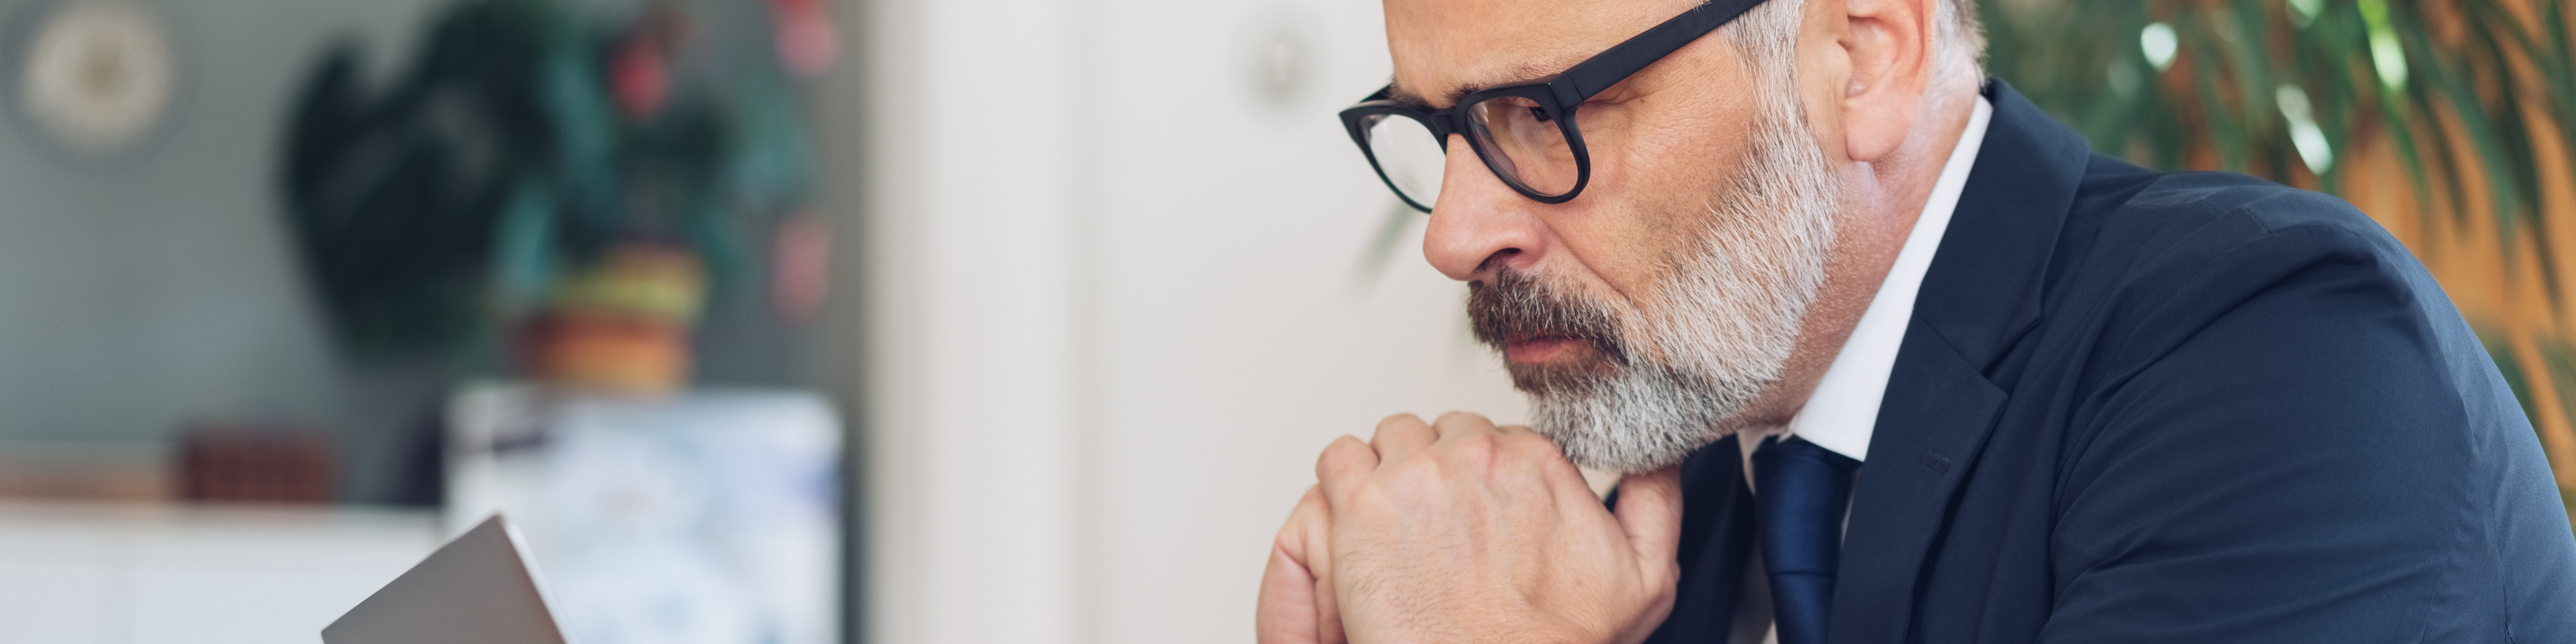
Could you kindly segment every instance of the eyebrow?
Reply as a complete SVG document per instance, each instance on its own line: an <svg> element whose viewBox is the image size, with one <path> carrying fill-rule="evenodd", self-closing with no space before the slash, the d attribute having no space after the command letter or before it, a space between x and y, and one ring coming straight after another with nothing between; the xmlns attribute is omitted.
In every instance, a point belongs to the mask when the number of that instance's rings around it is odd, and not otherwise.
<svg viewBox="0 0 2576 644"><path fill-rule="evenodd" d="M1596 53L1577 56L1560 56L1554 59L1538 62L1526 62L1514 65L1502 78L1485 82L1461 84L1441 93L1444 103L1453 106L1468 95L1491 88L1527 82L1560 73L1573 66L1591 58ZM1407 104L1423 106L1431 105L1422 96L1407 89L1391 77L1388 86L1388 95L1390 99Z"/></svg>

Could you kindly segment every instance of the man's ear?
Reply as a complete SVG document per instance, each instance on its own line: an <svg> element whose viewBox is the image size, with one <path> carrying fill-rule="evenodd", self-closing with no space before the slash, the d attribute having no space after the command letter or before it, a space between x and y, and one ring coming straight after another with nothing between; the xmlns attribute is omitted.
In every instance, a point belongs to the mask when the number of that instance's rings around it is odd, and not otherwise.
<svg viewBox="0 0 2576 644"><path fill-rule="evenodd" d="M1846 152L1853 161L1878 162L1895 152L1912 132L1924 96L1934 73L1938 0L1844 0L1846 26L1839 42L1849 60L1849 78L1841 94Z"/></svg>

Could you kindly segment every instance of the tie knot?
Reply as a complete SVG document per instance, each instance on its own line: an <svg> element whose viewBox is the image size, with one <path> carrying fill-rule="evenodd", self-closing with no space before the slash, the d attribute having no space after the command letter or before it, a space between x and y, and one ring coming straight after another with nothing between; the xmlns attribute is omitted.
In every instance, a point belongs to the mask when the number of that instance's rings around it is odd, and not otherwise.
<svg viewBox="0 0 2576 644"><path fill-rule="evenodd" d="M1860 461L1843 455L1794 435L1783 438L1778 437L1766 438L1752 456L1758 478L1760 469L1770 469L1773 463L1796 461L1800 465L1817 465L1824 466L1847 476L1858 468Z"/></svg>

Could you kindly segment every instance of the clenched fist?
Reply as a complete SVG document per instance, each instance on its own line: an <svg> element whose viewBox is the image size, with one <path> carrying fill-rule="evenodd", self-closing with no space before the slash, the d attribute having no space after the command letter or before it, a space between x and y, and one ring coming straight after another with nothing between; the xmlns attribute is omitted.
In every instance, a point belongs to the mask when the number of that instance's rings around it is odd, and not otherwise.
<svg viewBox="0 0 2576 644"><path fill-rule="evenodd" d="M1451 412L1430 425L1409 414L1386 418L1367 444L1346 436L1328 446L1317 464L1318 486L1309 490L1277 537L1263 581L1256 621L1262 644L1328 644L1466 643L1633 644L1647 637L1670 611L1678 572L1675 556L1682 507L1675 472L1669 469L1623 480L1616 514L1601 505L1572 463L1546 438L1521 427L1496 427L1481 416Z"/></svg>

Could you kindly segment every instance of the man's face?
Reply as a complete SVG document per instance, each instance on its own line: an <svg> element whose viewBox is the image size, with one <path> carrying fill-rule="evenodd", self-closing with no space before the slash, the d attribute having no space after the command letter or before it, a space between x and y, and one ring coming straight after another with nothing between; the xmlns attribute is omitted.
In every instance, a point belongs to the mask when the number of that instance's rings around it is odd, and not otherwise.
<svg viewBox="0 0 2576 644"><path fill-rule="evenodd" d="M1593 162L1591 182L1577 199L1556 206L1528 200L1505 186L1455 137L1424 249L1428 260L1454 278L1472 281L1469 311L1479 338L1503 352L1517 386L1534 397L1536 428L1556 439L1577 462L1602 469L1636 471L1672 464L1707 441L1741 427L1744 409L1778 381L1823 275L1837 194L1830 170L1805 125L1782 50L1756 61L1727 37L1731 30L1764 28L1786 39L1797 25L1793 6L1765 6L1665 58L1578 107L1576 119ZM1387 0L1387 19L1398 93L1443 108L1468 91L1551 74L1692 7L1690 0Z"/></svg>
<svg viewBox="0 0 2576 644"><path fill-rule="evenodd" d="M1656 269L1682 246L1696 223L1664 214L1695 207L1741 164L1756 117L1756 94L1746 89L1754 79L1739 52L1712 33L1579 106L1577 120L1592 159L1592 182L1576 201L1551 207L1524 199L1502 184L1453 136L1447 176L1461 185L1446 185L1435 217L1468 209L1545 219L1563 246L1544 250L1569 254L1612 290L1630 294L1646 288ZM1528 80L1561 70L1696 5L1693 0L1388 0L1385 4L1396 89L1431 105L1446 108L1464 91ZM1435 265L1461 280L1476 267L1434 257Z"/></svg>

